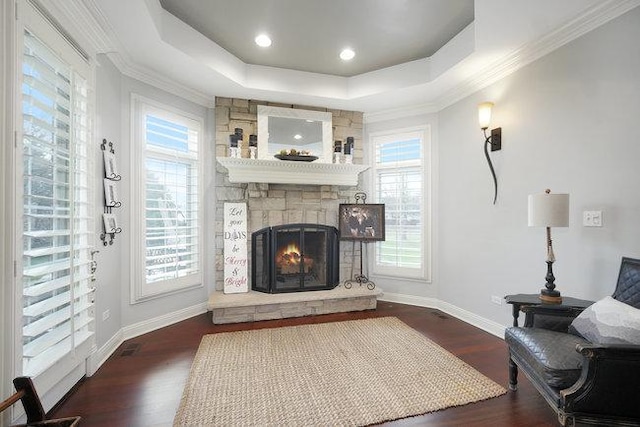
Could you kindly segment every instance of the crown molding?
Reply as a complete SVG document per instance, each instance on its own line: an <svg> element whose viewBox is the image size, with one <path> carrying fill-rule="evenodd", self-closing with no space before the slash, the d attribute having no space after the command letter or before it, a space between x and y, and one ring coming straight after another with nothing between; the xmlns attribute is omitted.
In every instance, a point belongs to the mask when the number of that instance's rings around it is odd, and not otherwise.
<svg viewBox="0 0 640 427"><path fill-rule="evenodd" d="M149 68L141 66L127 56L117 52L108 52L107 56L121 73L125 75L182 98L207 108L215 108L215 98L202 93L187 86L180 84Z"/></svg>
<svg viewBox="0 0 640 427"><path fill-rule="evenodd" d="M370 113L364 113L363 116L364 123L373 123L421 115L436 113L439 111L437 104L431 103L417 105L397 108Z"/></svg>
<svg viewBox="0 0 640 427"><path fill-rule="evenodd" d="M597 3L577 17L539 40L526 44L500 60L493 63L443 93L430 103L416 106L410 106L365 114L365 120L370 123L414 115L433 113L441 110L513 73L528 64L613 19L640 5L640 0L604 0ZM106 53L121 73L210 109L214 106L214 97L168 78L157 71L140 65L129 55L98 6L95 0L67 0L63 1L41 0L47 4L55 4L55 8L63 14L67 22L72 22L75 31L81 34L95 53Z"/></svg>
<svg viewBox="0 0 640 427"><path fill-rule="evenodd" d="M640 0L606 0L598 3L583 13L547 35L533 42L526 44L500 60L495 62L470 78L458 85L441 96L436 100L437 110L441 110L466 97L494 83L536 60L546 55L585 34L597 28L615 18L639 6Z"/></svg>
<svg viewBox="0 0 640 427"><path fill-rule="evenodd" d="M48 0L44 3L48 9L53 9L60 14L65 21L71 23L75 33L79 34L83 42L89 43L93 57L97 54L105 54L122 74L210 109L214 107L214 98L182 84L177 83L154 70L141 66L126 54L126 50L118 38L115 32L94 0L67 0L53 4Z"/></svg>
<svg viewBox="0 0 640 427"><path fill-rule="evenodd" d="M107 20L101 12L93 0L67 0L63 2L56 2L56 7L71 24L75 32L77 32L82 36L82 40L86 41L94 54L104 52L116 50L116 46L113 38L108 35L104 28L108 28Z"/></svg>

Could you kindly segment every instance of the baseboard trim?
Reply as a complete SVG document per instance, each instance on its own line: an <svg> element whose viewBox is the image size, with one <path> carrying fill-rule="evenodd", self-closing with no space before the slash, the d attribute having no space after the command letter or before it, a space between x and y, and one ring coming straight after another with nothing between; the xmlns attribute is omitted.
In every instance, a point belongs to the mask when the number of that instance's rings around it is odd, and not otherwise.
<svg viewBox="0 0 640 427"><path fill-rule="evenodd" d="M87 360L87 365L86 370L87 372L87 376L93 376L97 371L124 341L121 329L115 334L101 347L91 354Z"/></svg>
<svg viewBox="0 0 640 427"><path fill-rule="evenodd" d="M499 338L504 339L505 326L498 323L482 317L449 303L433 298L383 292L385 293L377 300L384 301L438 309L452 316L487 332Z"/></svg>
<svg viewBox="0 0 640 427"><path fill-rule="evenodd" d="M487 332L501 339L504 339L505 326L458 307L448 303L440 301L439 309L446 313Z"/></svg>
<svg viewBox="0 0 640 427"><path fill-rule="evenodd" d="M434 298L424 297L402 294L395 293L391 293L384 291L382 295L378 297L379 301L393 302L397 303L417 306L429 308L438 308L439 300Z"/></svg>
<svg viewBox="0 0 640 427"><path fill-rule="evenodd" d="M158 329L162 328L203 313L207 312L207 303L204 302L199 304L154 318L131 325L122 328L123 339L127 340Z"/></svg>
<svg viewBox="0 0 640 427"><path fill-rule="evenodd" d="M148 320L124 327L111 337L105 344L90 355L87 361L87 376L93 376L97 371L124 341L144 334L176 323L198 315L207 312L207 303L205 302L189 307Z"/></svg>

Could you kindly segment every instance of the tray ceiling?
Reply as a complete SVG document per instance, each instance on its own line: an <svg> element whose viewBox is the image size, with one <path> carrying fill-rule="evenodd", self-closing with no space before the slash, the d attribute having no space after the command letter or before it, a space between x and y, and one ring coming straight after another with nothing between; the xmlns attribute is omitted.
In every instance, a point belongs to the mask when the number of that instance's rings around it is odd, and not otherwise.
<svg viewBox="0 0 640 427"><path fill-rule="evenodd" d="M640 0L487 0L470 2L465 0L176 0L40 0L48 3L53 2L67 12L66 27L92 38L97 53L105 53L122 73L204 105L211 106L216 96L267 100L286 104L311 105L365 112L369 121L416 113L435 112L483 88L595 28L640 5ZM259 26L276 26L268 30L274 41L270 49L259 51L252 42ZM349 63L338 62L337 55L344 46L343 39L356 51L356 57ZM194 20L188 25L183 20Z"/></svg>
<svg viewBox="0 0 640 427"><path fill-rule="evenodd" d="M474 13L473 0L321 0L185 0L159 0L164 9L241 60L245 63L332 75L352 76L431 56L473 21ZM267 33L274 43L268 48L260 48L252 41L259 33ZM341 48L349 46L357 53L354 60L346 62L338 58Z"/></svg>

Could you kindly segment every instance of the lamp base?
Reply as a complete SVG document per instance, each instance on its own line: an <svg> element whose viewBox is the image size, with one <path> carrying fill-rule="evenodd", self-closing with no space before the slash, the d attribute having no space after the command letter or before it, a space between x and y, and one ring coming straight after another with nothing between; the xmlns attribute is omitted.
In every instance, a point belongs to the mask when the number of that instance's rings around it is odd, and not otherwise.
<svg viewBox="0 0 640 427"><path fill-rule="evenodd" d="M560 292L556 290L550 290L546 288L541 290L539 297L540 300L545 303L557 304L561 304L562 302L562 298Z"/></svg>

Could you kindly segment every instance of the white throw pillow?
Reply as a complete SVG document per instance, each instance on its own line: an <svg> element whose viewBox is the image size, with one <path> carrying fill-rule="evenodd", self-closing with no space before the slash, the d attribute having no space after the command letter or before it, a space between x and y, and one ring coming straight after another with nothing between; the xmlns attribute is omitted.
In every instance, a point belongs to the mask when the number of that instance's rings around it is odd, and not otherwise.
<svg viewBox="0 0 640 427"><path fill-rule="evenodd" d="M589 341L595 344L633 344L640 345L640 310L607 296L589 307L573 320L570 327L570 332L575 332Z"/></svg>

